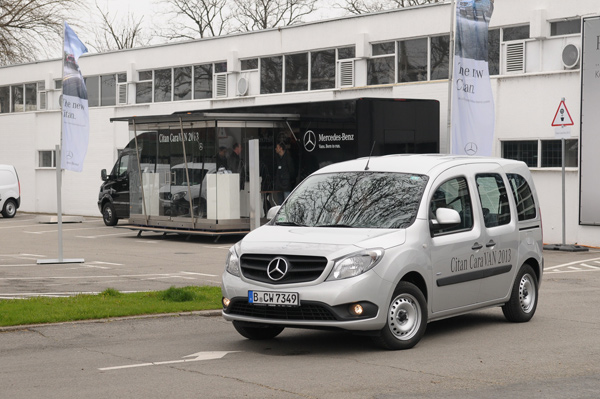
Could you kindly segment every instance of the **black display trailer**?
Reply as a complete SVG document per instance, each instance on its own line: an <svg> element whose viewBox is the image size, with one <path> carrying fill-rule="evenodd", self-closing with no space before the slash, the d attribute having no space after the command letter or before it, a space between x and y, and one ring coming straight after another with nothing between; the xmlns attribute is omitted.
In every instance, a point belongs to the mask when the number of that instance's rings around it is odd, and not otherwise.
<svg viewBox="0 0 600 399"><path fill-rule="evenodd" d="M167 115L115 118L110 121L128 121L131 140L120 156L111 173L105 176L98 205L103 212L108 205L118 218L130 218L127 227L139 230L218 235L247 233L250 227L248 142L258 139L260 188L263 204L262 217L269 208L282 200L279 145L290 159L289 180L291 189L314 171L329 164L364 156L403 153L439 153L439 101L432 100L359 98L348 100L271 105L184 112Z"/></svg>

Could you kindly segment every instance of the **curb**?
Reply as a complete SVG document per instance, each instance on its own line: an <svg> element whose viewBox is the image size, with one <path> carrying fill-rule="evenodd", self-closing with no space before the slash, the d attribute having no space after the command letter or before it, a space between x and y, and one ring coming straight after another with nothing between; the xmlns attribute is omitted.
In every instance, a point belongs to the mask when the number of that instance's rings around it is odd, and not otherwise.
<svg viewBox="0 0 600 399"><path fill-rule="evenodd" d="M102 319L79 320L75 321L52 323L33 324L12 326L0 327L0 333L5 332L28 330L34 328L53 326L82 324L105 323L119 321L134 320L139 319L160 318L186 316L217 317L222 315L222 310L204 310L202 311L197 311L173 313L166 313L130 316L114 317Z"/></svg>

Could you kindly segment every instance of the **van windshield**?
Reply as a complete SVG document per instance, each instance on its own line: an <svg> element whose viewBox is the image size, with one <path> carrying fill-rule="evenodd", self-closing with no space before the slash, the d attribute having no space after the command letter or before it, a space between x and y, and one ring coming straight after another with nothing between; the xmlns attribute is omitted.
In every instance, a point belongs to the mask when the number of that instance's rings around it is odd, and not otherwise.
<svg viewBox="0 0 600 399"><path fill-rule="evenodd" d="M428 177L423 175L373 172L345 172L338 173L313 175L305 180L289 197L276 216L274 224L319 227L387 228L406 228L414 222Z"/></svg>

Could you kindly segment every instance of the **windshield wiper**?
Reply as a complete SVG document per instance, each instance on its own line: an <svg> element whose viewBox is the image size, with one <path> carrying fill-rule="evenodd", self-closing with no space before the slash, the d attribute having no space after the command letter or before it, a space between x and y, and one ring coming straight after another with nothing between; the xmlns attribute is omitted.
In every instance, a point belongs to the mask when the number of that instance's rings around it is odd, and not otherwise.
<svg viewBox="0 0 600 399"><path fill-rule="evenodd" d="M304 227L307 225L301 224L299 224L294 222L288 221L281 221L279 222L275 222L276 225L285 226L300 226Z"/></svg>
<svg viewBox="0 0 600 399"><path fill-rule="evenodd" d="M349 228L353 228L355 227L350 225L344 224L326 224L324 225L317 225L314 227L332 227Z"/></svg>

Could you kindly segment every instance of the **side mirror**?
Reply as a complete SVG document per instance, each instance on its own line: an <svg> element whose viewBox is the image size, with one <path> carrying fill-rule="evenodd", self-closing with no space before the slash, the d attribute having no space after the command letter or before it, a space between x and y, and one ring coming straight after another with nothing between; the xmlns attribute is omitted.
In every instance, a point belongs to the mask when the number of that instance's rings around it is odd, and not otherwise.
<svg viewBox="0 0 600 399"><path fill-rule="evenodd" d="M435 219L430 220L430 228L432 237L436 232L438 232L443 229L455 226L461 224L461 219L460 215L456 210L449 208L437 208L435 215Z"/></svg>
<svg viewBox="0 0 600 399"><path fill-rule="evenodd" d="M273 219L278 212L281 206L275 206L271 208L270 208L267 213L267 219L271 220L272 219Z"/></svg>
<svg viewBox="0 0 600 399"><path fill-rule="evenodd" d="M102 169L101 172L101 179L104 181L108 180L107 173L106 169Z"/></svg>
<svg viewBox="0 0 600 399"><path fill-rule="evenodd" d="M436 212L436 217L438 224L445 226L443 227L448 227L452 225L456 225L461 223L460 214L456 210L449 208L439 208Z"/></svg>

